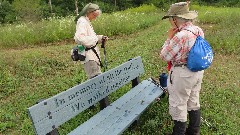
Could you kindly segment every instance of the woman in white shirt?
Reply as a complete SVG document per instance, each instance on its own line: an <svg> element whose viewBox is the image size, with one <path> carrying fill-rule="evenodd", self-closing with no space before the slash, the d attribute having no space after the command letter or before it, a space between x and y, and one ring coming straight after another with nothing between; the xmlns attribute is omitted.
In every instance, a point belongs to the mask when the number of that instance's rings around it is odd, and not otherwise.
<svg viewBox="0 0 240 135"><path fill-rule="evenodd" d="M95 33L93 28L90 22L94 20L101 14L101 10L100 10L98 5L91 3L89 3L84 7L80 13L77 18L76 31L74 38L76 43L79 44L83 45L85 48L85 53L86 57L84 61L80 62L84 65L84 69L88 77L88 79L90 79L100 74L101 74L101 64L99 47L97 45L98 43L102 43L103 40L107 41L107 37L102 35L98 35ZM108 105L108 101L107 96L106 98L100 101L100 108L102 109Z"/></svg>

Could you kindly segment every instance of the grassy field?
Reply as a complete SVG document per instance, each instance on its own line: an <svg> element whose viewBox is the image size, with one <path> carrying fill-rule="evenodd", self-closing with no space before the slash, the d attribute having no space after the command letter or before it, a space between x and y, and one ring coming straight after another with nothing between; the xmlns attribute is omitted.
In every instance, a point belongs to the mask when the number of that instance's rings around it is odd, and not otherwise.
<svg viewBox="0 0 240 135"><path fill-rule="evenodd" d="M3 49L16 48L20 49L28 47L43 46L46 44L60 41L68 39L72 39L75 32L75 23L74 21L75 17L71 16L63 18L54 17L47 20L43 20L37 23L30 23L32 22L26 23L0 26L0 49L3 48ZM134 32L140 29L146 28L157 23L160 19L160 17L156 17L158 14L157 10L158 10L155 6L147 5L143 5L143 6L135 8L117 12L109 14L102 14L97 20L92 23L95 28L95 32L110 36L117 35L129 34ZM121 27L123 23L126 27Z"/></svg>
<svg viewBox="0 0 240 135"><path fill-rule="evenodd" d="M0 122L0 134L13 135L29 135L33 134L33 128L27 114L26 109L35 104L35 102L42 98L47 98L76 85L84 82L87 78L80 63L74 65L69 56L70 50L73 46L72 42L64 44L59 44L48 46L32 47L31 49L28 45L24 45L25 49L14 49L16 46L1 50L0 55ZM235 26L239 26L240 18L236 12L240 13L238 9L203 7L196 6L193 8L199 11L199 21L196 22L205 30L206 39L209 40L215 53L213 64L210 68L206 70L202 86L201 97L201 101L202 117L218 129L217 131L212 130L203 122L201 126L202 128L201 133L204 135L223 135L239 135L240 115L240 98L240 68L239 33L240 27ZM159 21L158 23L142 30L139 29L132 34L116 36L114 40L110 40L107 44L107 56L109 63L108 68L111 69L126 61L130 58L141 56L145 67L145 73L141 78L142 80L151 77L158 78L159 74L166 71L166 63L159 58L158 54L162 45L166 38L166 34L169 27L168 21ZM171 131L172 127L171 119L168 113L168 108L167 97L158 102L153 103L142 116L140 120L140 124L132 130L125 131L123 135L137 135L141 134L150 135L159 135ZM65 124L60 129L60 133L64 135L99 111L96 109L91 111L87 110L77 116L76 120L71 120ZM125 86L120 91L113 93L110 97L111 102L115 100L126 92L130 86ZM214 17L205 15L209 12L221 15L218 21L213 22ZM163 14L164 13L160 13L160 18Z"/></svg>

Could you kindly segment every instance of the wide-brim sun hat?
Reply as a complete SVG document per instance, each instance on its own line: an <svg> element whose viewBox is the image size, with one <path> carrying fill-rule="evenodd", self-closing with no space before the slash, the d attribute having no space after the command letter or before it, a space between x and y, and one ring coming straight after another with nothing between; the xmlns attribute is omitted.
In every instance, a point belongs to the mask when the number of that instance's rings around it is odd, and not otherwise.
<svg viewBox="0 0 240 135"><path fill-rule="evenodd" d="M187 2L180 2L178 3L172 4L169 9L166 15L162 17L164 18L161 19L165 19L167 18L176 16L179 17L186 19L190 19L188 20L195 19L198 15L199 14L195 11L189 11L189 3Z"/></svg>

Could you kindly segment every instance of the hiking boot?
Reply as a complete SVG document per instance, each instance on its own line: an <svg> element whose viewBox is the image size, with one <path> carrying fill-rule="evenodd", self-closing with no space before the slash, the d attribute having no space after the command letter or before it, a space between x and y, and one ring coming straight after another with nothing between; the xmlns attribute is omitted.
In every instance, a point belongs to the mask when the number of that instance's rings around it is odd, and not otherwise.
<svg viewBox="0 0 240 135"><path fill-rule="evenodd" d="M200 135L200 125L201 117L200 110L191 110L193 111L188 111L189 115L189 123L188 127L186 131L186 135Z"/></svg>
<svg viewBox="0 0 240 135"><path fill-rule="evenodd" d="M172 135L184 135L186 131L186 122L182 122L174 120L174 125Z"/></svg>

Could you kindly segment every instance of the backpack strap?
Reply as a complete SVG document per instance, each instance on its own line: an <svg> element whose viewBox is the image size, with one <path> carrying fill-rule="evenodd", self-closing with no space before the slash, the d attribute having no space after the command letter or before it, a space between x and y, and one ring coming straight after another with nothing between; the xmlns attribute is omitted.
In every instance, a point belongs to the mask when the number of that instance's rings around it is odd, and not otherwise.
<svg viewBox="0 0 240 135"><path fill-rule="evenodd" d="M182 29L188 31L195 35L196 36L200 36L199 32L198 30L198 35L187 29Z"/></svg>
<svg viewBox="0 0 240 135"><path fill-rule="evenodd" d="M85 51L92 50L94 52L98 59L101 67L103 67L103 65L98 54L95 49L96 45L95 46L88 48L85 49Z"/></svg>
<svg viewBox="0 0 240 135"><path fill-rule="evenodd" d="M95 45L89 48L85 48L85 51L87 51L95 48L97 46Z"/></svg>

